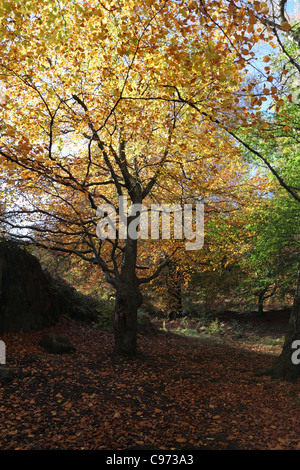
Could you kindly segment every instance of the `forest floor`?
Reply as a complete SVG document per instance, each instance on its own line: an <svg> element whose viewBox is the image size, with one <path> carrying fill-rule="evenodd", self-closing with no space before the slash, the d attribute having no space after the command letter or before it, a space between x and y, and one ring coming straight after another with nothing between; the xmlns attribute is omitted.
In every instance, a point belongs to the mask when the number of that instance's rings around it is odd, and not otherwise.
<svg viewBox="0 0 300 470"><path fill-rule="evenodd" d="M139 355L133 359L118 358L113 353L113 333L79 324L72 320L62 320L55 326L42 331L1 335L7 347L7 365L16 368L16 375L12 381L0 385L0 450L131 450L135 449L166 450L300 450L299 424L300 412L300 383L287 383L256 374L256 370L268 368L280 352L288 318L287 314L281 312L268 319L245 319L241 322L224 317L219 319L219 331L208 334L196 334L193 325L180 325L181 320L162 325L158 324L138 337ZM38 345L40 338L49 330L68 337L76 348L76 352L62 355L49 355Z"/></svg>

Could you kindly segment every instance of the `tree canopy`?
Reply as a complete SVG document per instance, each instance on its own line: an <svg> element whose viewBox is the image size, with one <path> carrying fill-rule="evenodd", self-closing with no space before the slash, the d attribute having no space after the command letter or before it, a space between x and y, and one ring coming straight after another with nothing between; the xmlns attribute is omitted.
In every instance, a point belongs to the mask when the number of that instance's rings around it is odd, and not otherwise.
<svg viewBox="0 0 300 470"><path fill-rule="evenodd" d="M105 203L119 211L119 198L123 197L133 204L206 204L205 222L209 228L208 240L218 240L217 246L238 253L238 229L230 240L218 235L228 215L238 213L232 220L233 228L244 222L248 210L257 208L278 183L298 202L299 196L297 185L275 159L266 154L262 141L271 126L263 116L261 108L271 99L275 109L277 129L283 115L277 116L291 98L290 90L283 96L278 90L269 52L263 55L259 71L256 64L258 45L263 44L273 48L280 32L298 35L280 9L279 23L275 24L266 2L239 0L175 1L167 0L156 2L151 0L121 1L72 0L67 2L10 0L2 3L0 10L0 71L1 89L0 140L1 178L4 188L1 206L1 230L4 235L11 235L44 248L75 255L100 267L116 292L116 336L120 351L136 352L136 311L142 300L139 286L156 278L175 253L184 256L184 242L173 237L159 245L155 240L122 239L118 231L115 238L102 240L97 236L98 208ZM210 263L220 263L220 253L209 243L202 260L214 253ZM247 152L257 157L276 179L271 180L264 170L260 173ZM139 224L139 215L133 214L127 220ZM199 253L193 257L193 263L199 262ZM284 121L283 128L287 132L288 124Z"/></svg>

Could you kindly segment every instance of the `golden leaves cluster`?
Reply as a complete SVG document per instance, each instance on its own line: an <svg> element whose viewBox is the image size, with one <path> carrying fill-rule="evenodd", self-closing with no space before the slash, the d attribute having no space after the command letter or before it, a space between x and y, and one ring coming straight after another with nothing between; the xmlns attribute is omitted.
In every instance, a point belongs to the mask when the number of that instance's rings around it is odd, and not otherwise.
<svg viewBox="0 0 300 470"><path fill-rule="evenodd" d="M252 111L254 120L256 101L248 98L251 94L244 69L256 43L266 37L258 28L255 14L267 10L264 2L254 1L252 10L243 8L243 3L209 0L205 2L136 0L122 1L71 0L59 2L44 0L26 2L11 0L0 6L0 59L1 78L8 99L1 106L0 124L3 128L0 149L11 158L7 160L2 154L2 161L13 165L16 160L23 165L21 181L39 184L43 177L52 184L64 185L61 195L66 200L71 198L79 213L85 215L88 206L87 191L99 202L101 195L116 196L116 181L124 182L114 155L121 139L126 142L126 164L128 172L142 184L147 184L157 173L157 183L153 188L152 198L169 200L198 194L220 194L225 191L226 167L232 178L240 157L239 151L214 123L218 121L225 125L244 124ZM61 206L53 204L53 208L59 212ZM98 141L92 138L96 130ZM109 168L104 156L111 162Z"/></svg>

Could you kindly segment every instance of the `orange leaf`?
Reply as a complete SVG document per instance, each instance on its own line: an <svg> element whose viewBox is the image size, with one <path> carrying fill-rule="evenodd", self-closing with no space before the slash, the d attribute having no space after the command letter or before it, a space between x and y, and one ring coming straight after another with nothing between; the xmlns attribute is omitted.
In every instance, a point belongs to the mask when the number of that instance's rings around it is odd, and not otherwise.
<svg viewBox="0 0 300 470"><path fill-rule="evenodd" d="M289 31L292 27L286 20L283 24L282 22L281 29L281 30L285 31Z"/></svg>

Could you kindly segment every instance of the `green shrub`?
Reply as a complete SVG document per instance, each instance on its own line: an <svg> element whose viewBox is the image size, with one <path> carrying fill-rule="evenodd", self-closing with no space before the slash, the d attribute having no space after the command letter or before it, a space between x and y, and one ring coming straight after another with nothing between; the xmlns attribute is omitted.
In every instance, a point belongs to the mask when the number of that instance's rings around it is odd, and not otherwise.
<svg viewBox="0 0 300 470"><path fill-rule="evenodd" d="M91 325L95 328L111 331L113 330L114 312L114 304L113 302L108 300L104 301L102 298L100 301L100 306L98 310L99 314L97 320Z"/></svg>
<svg viewBox="0 0 300 470"><path fill-rule="evenodd" d="M224 329L225 325L217 319L215 319L208 325L205 331L206 334L213 335L219 335L224 333Z"/></svg>

